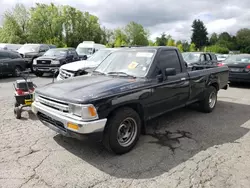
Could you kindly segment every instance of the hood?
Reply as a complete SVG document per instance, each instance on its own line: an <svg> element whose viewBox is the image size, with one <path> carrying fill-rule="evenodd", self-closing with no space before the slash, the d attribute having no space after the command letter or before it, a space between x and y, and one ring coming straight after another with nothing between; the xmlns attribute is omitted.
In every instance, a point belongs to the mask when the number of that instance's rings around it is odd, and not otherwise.
<svg viewBox="0 0 250 188"><path fill-rule="evenodd" d="M40 52L32 51L34 52L30 51L23 50L21 49L22 50L18 49L17 52L21 54L34 55L38 54Z"/></svg>
<svg viewBox="0 0 250 188"><path fill-rule="evenodd" d="M67 102L80 103L84 104L94 100L99 99L105 97L134 89L145 86L150 82L144 79L133 79L117 77L113 77L98 75L93 75L91 76L83 76L75 77L71 79L68 79L49 84L43 87L36 89L36 93L39 94Z"/></svg>
<svg viewBox="0 0 250 188"><path fill-rule="evenodd" d="M61 65L61 69L72 71L77 71L81 69L88 68L93 68L97 67L100 63L100 61L97 62L85 60L81 60L83 61L78 61L71 63L66 64L62 66Z"/></svg>
<svg viewBox="0 0 250 188"><path fill-rule="evenodd" d="M42 57L38 57L37 60L61 60L65 59L65 57L59 56L40 56Z"/></svg>

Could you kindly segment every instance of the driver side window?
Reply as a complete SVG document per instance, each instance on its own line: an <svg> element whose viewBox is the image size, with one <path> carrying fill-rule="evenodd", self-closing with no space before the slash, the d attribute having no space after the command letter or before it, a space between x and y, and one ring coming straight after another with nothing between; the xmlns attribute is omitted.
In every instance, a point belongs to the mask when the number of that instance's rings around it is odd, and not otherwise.
<svg viewBox="0 0 250 188"><path fill-rule="evenodd" d="M205 61L205 55L203 54L201 54L200 61L203 62Z"/></svg>

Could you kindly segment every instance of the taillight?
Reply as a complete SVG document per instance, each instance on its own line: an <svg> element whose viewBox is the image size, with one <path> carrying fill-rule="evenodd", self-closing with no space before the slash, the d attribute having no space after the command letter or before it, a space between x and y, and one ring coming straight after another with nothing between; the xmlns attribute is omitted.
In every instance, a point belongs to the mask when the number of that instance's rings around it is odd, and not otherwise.
<svg viewBox="0 0 250 188"><path fill-rule="evenodd" d="M23 95L24 94L23 90L19 89L16 89L17 94L19 95Z"/></svg>
<svg viewBox="0 0 250 188"><path fill-rule="evenodd" d="M250 69L250 65L249 64L246 68L246 69Z"/></svg>
<svg viewBox="0 0 250 188"><path fill-rule="evenodd" d="M224 66L224 64L223 63L220 63L216 66L222 67L220 66Z"/></svg>

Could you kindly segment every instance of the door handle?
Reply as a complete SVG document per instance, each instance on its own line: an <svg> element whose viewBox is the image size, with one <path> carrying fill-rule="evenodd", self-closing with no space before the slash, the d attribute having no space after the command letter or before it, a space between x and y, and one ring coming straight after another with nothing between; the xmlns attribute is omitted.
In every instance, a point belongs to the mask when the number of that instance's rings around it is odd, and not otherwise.
<svg viewBox="0 0 250 188"><path fill-rule="evenodd" d="M185 81L187 79L185 78L181 78L181 81Z"/></svg>

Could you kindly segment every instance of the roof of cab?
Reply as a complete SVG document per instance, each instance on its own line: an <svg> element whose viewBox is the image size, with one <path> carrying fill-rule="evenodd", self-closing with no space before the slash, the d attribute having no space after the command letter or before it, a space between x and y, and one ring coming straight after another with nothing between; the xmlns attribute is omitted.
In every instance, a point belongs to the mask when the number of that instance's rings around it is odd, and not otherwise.
<svg viewBox="0 0 250 188"><path fill-rule="evenodd" d="M119 49L128 50L134 49L138 49L142 50L140 49L145 50L152 50L167 49L176 49L174 50L179 49L177 47L169 46L139 46L141 47L135 46L137 47L122 47Z"/></svg>

